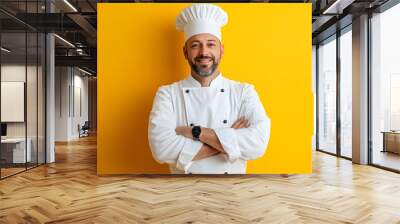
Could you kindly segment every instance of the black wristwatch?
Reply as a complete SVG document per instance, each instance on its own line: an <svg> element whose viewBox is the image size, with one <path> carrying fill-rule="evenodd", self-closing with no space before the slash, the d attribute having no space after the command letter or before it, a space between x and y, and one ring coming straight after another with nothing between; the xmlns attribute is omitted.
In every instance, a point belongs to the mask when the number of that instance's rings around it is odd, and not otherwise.
<svg viewBox="0 0 400 224"><path fill-rule="evenodd" d="M199 126L193 126L192 129L192 133L193 139L198 141L201 139L199 139L201 132L201 127Z"/></svg>

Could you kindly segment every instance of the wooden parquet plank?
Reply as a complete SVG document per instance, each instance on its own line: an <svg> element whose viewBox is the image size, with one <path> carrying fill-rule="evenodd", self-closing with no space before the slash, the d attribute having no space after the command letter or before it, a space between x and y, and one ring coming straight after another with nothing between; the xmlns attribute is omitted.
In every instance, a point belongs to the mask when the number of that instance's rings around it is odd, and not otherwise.
<svg viewBox="0 0 400 224"><path fill-rule="evenodd" d="M400 175L371 167L352 164L352 162L314 151L313 159L314 171L312 175L289 175L209 176L195 176L186 177L158 175L138 176L117 176L101 177L96 175L96 145L95 136L80 140L56 145L56 163L40 167L4 180L0 181L0 223L165 223L317 223L395 223L400 224Z"/></svg>

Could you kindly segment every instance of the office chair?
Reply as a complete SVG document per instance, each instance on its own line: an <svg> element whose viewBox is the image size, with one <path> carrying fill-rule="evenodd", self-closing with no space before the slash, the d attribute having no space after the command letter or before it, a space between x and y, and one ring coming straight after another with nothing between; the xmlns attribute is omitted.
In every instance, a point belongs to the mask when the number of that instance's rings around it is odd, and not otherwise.
<svg viewBox="0 0 400 224"><path fill-rule="evenodd" d="M89 130L90 128L89 121L85 121L84 125L80 127L79 123L78 126L79 134L79 138L81 137L85 137L89 136Z"/></svg>

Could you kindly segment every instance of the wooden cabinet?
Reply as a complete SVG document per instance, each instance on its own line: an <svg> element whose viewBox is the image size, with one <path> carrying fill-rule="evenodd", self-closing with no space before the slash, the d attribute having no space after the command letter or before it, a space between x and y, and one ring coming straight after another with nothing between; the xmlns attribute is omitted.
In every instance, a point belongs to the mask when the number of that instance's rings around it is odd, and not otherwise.
<svg viewBox="0 0 400 224"><path fill-rule="evenodd" d="M383 152L390 152L400 154L400 132L382 132L383 134Z"/></svg>

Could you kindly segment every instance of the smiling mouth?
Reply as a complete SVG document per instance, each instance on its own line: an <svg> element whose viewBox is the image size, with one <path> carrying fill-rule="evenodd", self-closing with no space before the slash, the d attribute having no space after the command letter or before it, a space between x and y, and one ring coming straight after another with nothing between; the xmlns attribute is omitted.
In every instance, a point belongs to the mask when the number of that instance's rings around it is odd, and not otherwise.
<svg viewBox="0 0 400 224"><path fill-rule="evenodd" d="M202 59L197 59L196 62L200 64L205 65L212 63L212 59L206 58Z"/></svg>

